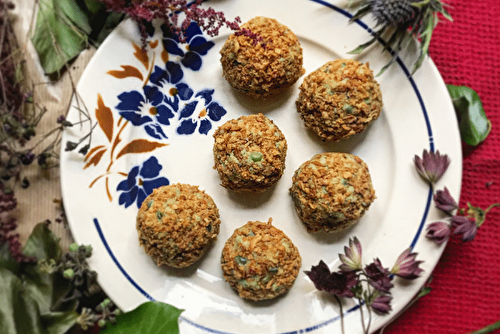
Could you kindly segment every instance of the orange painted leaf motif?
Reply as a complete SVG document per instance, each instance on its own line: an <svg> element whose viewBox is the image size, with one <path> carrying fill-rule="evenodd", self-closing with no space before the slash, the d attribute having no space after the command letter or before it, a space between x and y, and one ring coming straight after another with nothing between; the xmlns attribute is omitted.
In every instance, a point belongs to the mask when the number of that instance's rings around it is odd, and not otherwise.
<svg viewBox="0 0 500 334"><path fill-rule="evenodd" d="M119 79L121 79L130 77L134 77L140 79L141 81L144 79L142 74L136 67L128 65L121 65L119 66L123 69L121 70L111 70L106 73L108 74Z"/></svg>
<svg viewBox="0 0 500 334"><path fill-rule="evenodd" d="M153 49L157 47L159 43L159 41L157 40L153 41L151 41L149 42L149 46Z"/></svg>
<svg viewBox="0 0 500 334"><path fill-rule="evenodd" d="M163 62L166 63L168 62L169 58L169 53L165 50L164 49L161 53L161 57Z"/></svg>
<svg viewBox="0 0 500 334"><path fill-rule="evenodd" d="M96 110L96 115L99 125L110 142L112 141L113 135L113 130L114 124L113 117L111 109L106 106L103 101L102 96L98 93L98 106Z"/></svg>
<svg viewBox="0 0 500 334"><path fill-rule="evenodd" d="M84 167L83 169L85 169L91 166L92 165L96 166L100 161L107 149L104 148L96 153L88 162Z"/></svg>
<svg viewBox="0 0 500 334"><path fill-rule="evenodd" d="M94 147L91 149L89 151L86 155L84 161L85 162L97 151L105 147L103 146L105 145L100 145L95 147Z"/></svg>
<svg viewBox="0 0 500 334"><path fill-rule="evenodd" d="M149 57L146 51L141 48L141 47L134 43L133 42L133 46L135 50L134 55L144 66L147 70L149 67Z"/></svg>
<svg viewBox="0 0 500 334"><path fill-rule="evenodd" d="M126 154L135 153L143 153L150 152L160 147L167 146L168 144L161 143L155 142L151 142L147 140L143 139L137 139L132 141L123 148L118 154L116 158L117 159Z"/></svg>

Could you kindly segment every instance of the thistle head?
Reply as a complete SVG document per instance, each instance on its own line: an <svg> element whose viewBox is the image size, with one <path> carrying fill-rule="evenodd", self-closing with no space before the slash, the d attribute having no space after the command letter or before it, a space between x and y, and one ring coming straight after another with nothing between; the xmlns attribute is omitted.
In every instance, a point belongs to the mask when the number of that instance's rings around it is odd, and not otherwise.
<svg viewBox="0 0 500 334"><path fill-rule="evenodd" d="M408 24L412 19L415 15L418 9L412 5L413 0L372 0L372 13L376 20L378 25L385 26L400 26Z"/></svg>

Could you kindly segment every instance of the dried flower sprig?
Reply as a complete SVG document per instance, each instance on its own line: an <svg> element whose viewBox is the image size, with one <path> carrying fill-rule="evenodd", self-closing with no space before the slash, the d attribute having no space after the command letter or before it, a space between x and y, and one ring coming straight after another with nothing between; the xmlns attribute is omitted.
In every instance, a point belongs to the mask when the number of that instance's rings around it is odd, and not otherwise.
<svg viewBox="0 0 500 334"><path fill-rule="evenodd" d="M125 0L97 0L104 3L109 10L120 13L125 13L139 24L144 41L147 36L146 26L143 21L150 22L154 19L162 19L172 33L176 34L181 42L185 42L186 38L184 34L192 22L196 22L200 28L212 37L218 35L220 29L224 26L236 31L240 29L239 24L242 22L238 16L232 21L227 20L223 12L219 12L210 7L206 8L201 8L202 0L197 0L191 4L186 0L145 0L141 1ZM241 31L240 33L251 37L251 31Z"/></svg>
<svg viewBox="0 0 500 334"><path fill-rule="evenodd" d="M391 49L393 53L391 60L380 70L379 75L385 71L397 58L399 52L407 48L414 38L420 39L419 51L419 55L412 69L412 74L421 66L423 61L428 53L432 34L439 21L438 13L442 15L452 22L452 18L444 7L445 5L439 0L360 0L362 1L352 1L362 3L351 19L351 22L361 18L370 13L372 14L376 22L375 31L372 39L350 52L352 54L359 54L376 41L385 33L389 34L383 50Z"/></svg>
<svg viewBox="0 0 500 334"><path fill-rule="evenodd" d="M9 214L18 206L14 190L19 184L23 189L29 186L29 180L23 176L24 168L36 162L41 168L50 168L58 165L59 147L64 127L70 126L69 122L59 119L53 129L39 138L35 143L31 142L43 117L47 114L48 110L37 103L32 92L28 91L28 79L22 76L22 67L24 60L24 56L18 45L11 22L12 16L9 11L15 8L11 1L0 0L0 33L2 37L0 41L0 231L0 246L7 242L11 254L16 261L25 262L32 260L22 255L19 235L16 231L18 222Z"/></svg>
<svg viewBox="0 0 500 334"><path fill-rule="evenodd" d="M16 231L18 225L16 219L11 217L7 218L1 217L4 215L0 215L0 247L5 244L8 245L9 252L13 259L19 263L28 263L36 261L34 258L25 256L22 251L22 246L19 239L20 235Z"/></svg>
<svg viewBox="0 0 500 334"><path fill-rule="evenodd" d="M391 303L392 299L391 290L394 286L392 282L394 276L398 276L405 279L412 280L417 278L423 271L420 267L421 261L416 261L417 253L412 252L410 247L399 255L395 263L391 269L385 268L378 258L363 268L362 261L362 247L360 241L355 237L349 240L349 246L344 246L344 254L339 254L339 258L342 263L339 267L339 271L331 272L326 263L321 260L317 266L312 266L310 271L305 272L318 290L327 292L333 294L339 303L341 316L343 313L339 297L358 299L361 310L363 304L367 307L369 319L366 326L362 311L361 315L364 333L369 333L369 329L371 321L372 311L379 314L387 314L392 310ZM344 334L343 320L342 323L342 331Z"/></svg>
<svg viewBox="0 0 500 334"><path fill-rule="evenodd" d="M467 203L467 208L460 208L456 201L446 186L443 190L438 190L433 193L433 198L435 206L450 217L445 221L438 221L429 223L426 228L426 237L440 244L445 242L449 239L451 235L461 235L463 241L470 241L474 239L478 230L485 221L487 213L492 209L500 206L500 202L492 204L485 209L473 206L471 203ZM449 157L445 154L441 155L438 150L436 153L424 150L422 157L415 155L414 160L415 167L421 176L432 185L433 189L435 184L445 173L450 163Z"/></svg>

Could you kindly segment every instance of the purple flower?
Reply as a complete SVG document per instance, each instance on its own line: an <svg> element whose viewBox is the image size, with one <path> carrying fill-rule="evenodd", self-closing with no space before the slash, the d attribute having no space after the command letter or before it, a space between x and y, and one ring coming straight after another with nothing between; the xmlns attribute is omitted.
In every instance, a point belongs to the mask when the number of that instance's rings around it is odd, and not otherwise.
<svg viewBox="0 0 500 334"><path fill-rule="evenodd" d="M454 210L458 208L458 203L454 200L449 191L445 186L443 190L437 190L434 196L434 201L437 208L445 212L450 213Z"/></svg>
<svg viewBox="0 0 500 334"><path fill-rule="evenodd" d="M338 296L349 297L355 296L351 289L359 283L356 274L353 272L346 273L340 272L335 272L331 273L327 265L321 260L317 266L312 266L310 271L305 272L318 290L328 292Z"/></svg>
<svg viewBox="0 0 500 334"><path fill-rule="evenodd" d="M371 308L376 312L380 314L388 314L392 309L391 304L392 296L386 295L378 295L378 296L374 298L370 305Z"/></svg>
<svg viewBox="0 0 500 334"><path fill-rule="evenodd" d="M464 241L470 241L474 239L478 229L476 222L472 219L468 217L456 215L452 217L452 226L454 227L453 234L463 234L462 239Z"/></svg>
<svg viewBox="0 0 500 334"><path fill-rule="evenodd" d="M449 237L451 233L450 225L447 223L437 221L439 222L434 222L429 224L426 229L427 231L426 237L430 239L435 241L440 244L448 240Z"/></svg>
<svg viewBox="0 0 500 334"><path fill-rule="evenodd" d="M136 166L132 168L128 174L127 179L119 183L117 187L117 191L121 191L122 193L119 197L119 205L124 205L127 209L132 203L136 202L138 209L146 197L153 192L153 189L161 186L170 184L167 178L159 176L162 167L158 162L156 157L153 156L144 162L142 166Z"/></svg>
<svg viewBox="0 0 500 334"><path fill-rule="evenodd" d="M378 258L373 260L375 261L365 267L365 273L367 277L370 284L376 289L382 292L388 293L393 286L391 282L392 278L390 275L390 271L382 266L380 261Z"/></svg>
<svg viewBox="0 0 500 334"><path fill-rule="evenodd" d="M417 170L423 178L434 184L440 179L447 169L450 163L450 160L447 154L441 155L439 151L433 152L434 151L429 152L424 148L422 159L415 154L414 163Z"/></svg>
<svg viewBox="0 0 500 334"><path fill-rule="evenodd" d="M344 272L355 271L362 269L361 256L362 258L362 249L361 244L355 236L353 240L349 239L349 247L345 246L344 249L345 254L339 254L339 257L342 263L339 268Z"/></svg>
<svg viewBox="0 0 500 334"><path fill-rule="evenodd" d="M391 270L391 274L393 274L406 279L414 279L418 277L423 271L419 266L423 261L417 261L415 260L418 253L411 253L411 246L404 251L399 256L396 261L396 262Z"/></svg>
<svg viewBox="0 0 500 334"><path fill-rule="evenodd" d="M314 284L317 289L323 292L328 285L328 280L331 273L331 272L327 265L321 259L319 263L317 266L312 266L310 271L305 271L305 272Z"/></svg>

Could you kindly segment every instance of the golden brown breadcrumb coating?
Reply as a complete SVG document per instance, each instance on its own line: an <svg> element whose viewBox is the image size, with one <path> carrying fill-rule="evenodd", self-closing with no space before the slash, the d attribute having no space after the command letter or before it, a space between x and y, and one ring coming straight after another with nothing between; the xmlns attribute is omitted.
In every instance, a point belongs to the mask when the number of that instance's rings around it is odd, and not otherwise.
<svg viewBox="0 0 500 334"><path fill-rule="evenodd" d="M266 98L295 83L305 71L302 66L303 62L302 49L298 40L294 33L287 27L274 19L265 17L256 17L243 24L242 28L247 29L263 38L265 44L257 43L252 38L242 35L238 36L234 34L230 35L220 52L223 75L232 87L254 98Z"/></svg>
<svg viewBox="0 0 500 334"><path fill-rule="evenodd" d="M173 184L155 189L143 202L138 212L136 226L139 236L139 242L146 252L160 265L165 264L172 267L182 268L191 265L201 257L209 245L215 241L219 232L220 226L219 211L211 197L196 186L185 184Z"/></svg>
<svg viewBox="0 0 500 334"><path fill-rule="evenodd" d="M301 265L301 258L298 250L284 232L271 225L272 219L267 222L251 221L234 231L233 235L227 240L222 253L221 264L225 279L238 293L243 298L253 300L262 300L274 298L284 293L290 289L298 275Z"/></svg>
<svg viewBox="0 0 500 334"><path fill-rule="evenodd" d="M308 232L336 232L344 229L356 223L364 214L376 197L367 165L357 156L346 153L329 153L315 154L310 160L305 162L296 170L292 179L293 183L290 191L296 210L306 227Z"/></svg>
<svg viewBox="0 0 500 334"><path fill-rule="evenodd" d="M287 143L283 134L273 121L260 113L255 115L243 116L229 121L219 127L214 134L214 145L213 149L215 166L221 180L221 185L229 189L237 191L265 191L280 179L284 171L287 148Z"/></svg>
<svg viewBox="0 0 500 334"><path fill-rule="evenodd" d="M323 140L339 141L361 132L374 120L378 118L382 109L382 97L379 85L375 80L368 63L364 64L351 59L338 59L329 62L305 77L300 87L299 97L296 103L297 110L304 121L306 127L314 131Z"/></svg>

